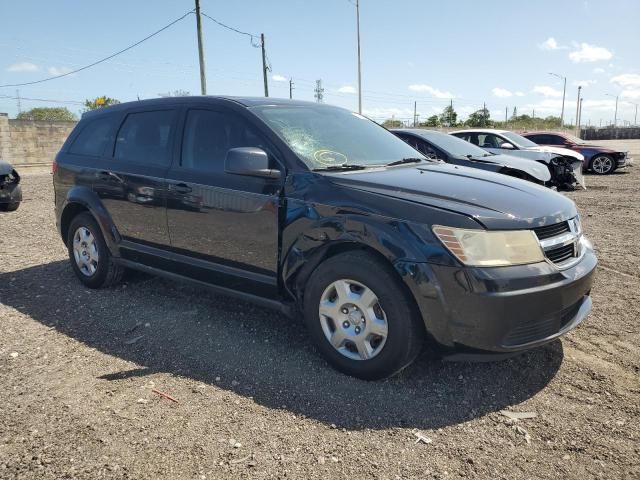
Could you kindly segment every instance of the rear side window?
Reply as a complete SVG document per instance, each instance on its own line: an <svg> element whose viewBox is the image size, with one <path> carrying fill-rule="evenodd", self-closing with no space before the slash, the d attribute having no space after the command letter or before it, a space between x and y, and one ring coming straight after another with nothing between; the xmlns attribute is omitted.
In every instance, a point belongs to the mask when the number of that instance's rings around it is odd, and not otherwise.
<svg viewBox="0 0 640 480"><path fill-rule="evenodd" d="M108 142L112 141L115 119L110 116L87 121L85 125L71 145L69 149L69 153L81 155L100 156L103 152Z"/></svg>
<svg viewBox="0 0 640 480"><path fill-rule="evenodd" d="M188 111L184 132L184 138L182 144L181 167L191 169L212 172L223 172L226 155L229 149L240 147L258 147L270 152L266 142L244 119L231 113L225 113L214 111L193 109Z"/></svg>
<svg viewBox="0 0 640 480"><path fill-rule="evenodd" d="M170 142L174 126L175 110L164 110L129 114L117 134L115 149L115 159L124 160L137 163L163 165L169 165L171 156Z"/></svg>

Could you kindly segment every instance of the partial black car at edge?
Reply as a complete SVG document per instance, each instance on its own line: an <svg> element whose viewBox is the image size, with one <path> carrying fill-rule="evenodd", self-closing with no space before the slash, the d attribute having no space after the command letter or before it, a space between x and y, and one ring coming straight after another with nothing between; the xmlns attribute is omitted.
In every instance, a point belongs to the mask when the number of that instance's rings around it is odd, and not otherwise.
<svg viewBox="0 0 640 480"><path fill-rule="evenodd" d="M413 362L428 338L463 358L517 352L549 342L577 326L591 310L590 292L597 260L583 233L575 204L563 196L531 182L479 170L429 160L382 127L357 114L339 108L312 103L264 98L178 97L121 104L85 114L56 157L54 178L57 224L78 278L90 288L106 287L120 280L126 267L151 272L173 280L187 280L279 310L304 321L315 344L328 361L342 372L369 380L391 376Z"/></svg>
<svg viewBox="0 0 640 480"><path fill-rule="evenodd" d="M10 163L1 159L0 160L0 212L7 212L17 210L22 200L22 192L20 184L20 176Z"/></svg>

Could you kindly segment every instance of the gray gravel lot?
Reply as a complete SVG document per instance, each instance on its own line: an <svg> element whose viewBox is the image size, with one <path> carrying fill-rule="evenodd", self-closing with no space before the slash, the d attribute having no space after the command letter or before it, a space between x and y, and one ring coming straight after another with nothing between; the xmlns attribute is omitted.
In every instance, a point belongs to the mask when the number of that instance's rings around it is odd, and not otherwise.
<svg viewBox="0 0 640 480"><path fill-rule="evenodd" d="M312 348L301 325L275 313L187 286L140 274L131 274L124 284L108 290L90 291L77 282L67 261L65 249L54 226L51 174L26 174L23 179L25 201L17 212L0 217L0 478L340 478L580 478L638 479L640 472L640 167L606 177L587 176L590 190L571 193L583 215L585 228L602 262L593 292L594 311L584 324L561 341L496 364L444 363L427 352L400 376L384 382L365 382L344 376L330 369ZM537 417L513 422L499 411L535 412ZM168 394L178 403L152 392L152 388ZM640 141L628 142L628 147L639 151ZM418 433L432 441L416 443Z"/></svg>

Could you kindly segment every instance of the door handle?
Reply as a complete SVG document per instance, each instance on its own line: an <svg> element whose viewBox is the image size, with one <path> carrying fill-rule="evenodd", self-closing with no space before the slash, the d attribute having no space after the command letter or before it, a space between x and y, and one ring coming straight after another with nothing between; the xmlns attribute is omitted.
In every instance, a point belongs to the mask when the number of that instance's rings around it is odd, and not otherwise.
<svg viewBox="0 0 640 480"><path fill-rule="evenodd" d="M122 180L119 176L114 173L107 171L100 171L98 174L98 178L101 180L109 180L114 179L120 182L122 182Z"/></svg>
<svg viewBox="0 0 640 480"><path fill-rule="evenodd" d="M176 184L170 184L168 188L170 190L180 194L185 194L190 193L192 192L192 188L187 185L188 184L183 183L180 183Z"/></svg>

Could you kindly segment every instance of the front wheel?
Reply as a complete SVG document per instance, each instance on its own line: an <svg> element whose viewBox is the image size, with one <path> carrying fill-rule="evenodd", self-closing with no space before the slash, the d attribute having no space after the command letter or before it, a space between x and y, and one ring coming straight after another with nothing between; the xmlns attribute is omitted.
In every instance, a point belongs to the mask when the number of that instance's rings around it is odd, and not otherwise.
<svg viewBox="0 0 640 480"><path fill-rule="evenodd" d="M316 269L308 282L304 297L305 321L311 336L320 351L330 364L343 373L367 380L376 380L394 375L410 364L420 352L424 336L424 327L410 295L391 268L371 255L360 251L344 253L328 259Z"/></svg>
<svg viewBox="0 0 640 480"><path fill-rule="evenodd" d="M596 174L600 175L604 175L612 173L615 169L615 164L613 158L607 155L598 155L592 159L591 164L591 170Z"/></svg>

